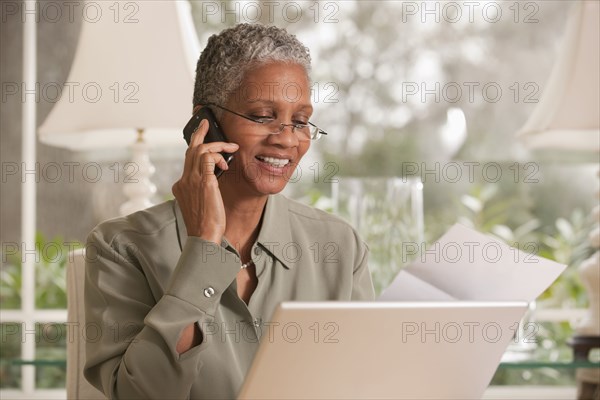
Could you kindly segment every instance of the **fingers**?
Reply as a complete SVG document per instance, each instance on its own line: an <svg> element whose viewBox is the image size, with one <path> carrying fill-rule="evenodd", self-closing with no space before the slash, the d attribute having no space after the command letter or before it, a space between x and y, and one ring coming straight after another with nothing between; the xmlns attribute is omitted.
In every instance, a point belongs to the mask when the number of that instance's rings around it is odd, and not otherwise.
<svg viewBox="0 0 600 400"><path fill-rule="evenodd" d="M189 146L185 153L184 172L191 170L192 166L193 158L189 156L193 151L196 148L203 142L205 136L208 131L208 120L202 120L198 127L192 135Z"/></svg>
<svg viewBox="0 0 600 400"><path fill-rule="evenodd" d="M204 176L215 175L215 166L217 166L223 170L227 170L229 167L220 153L202 153L196 155L193 165L193 170L192 174L198 174Z"/></svg>
<svg viewBox="0 0 600 400"><path fill-rule="evenodd" d="M226 161L221 152L234 153L238 148L238 146L234 144L233 146L219 146L215 147L217 152L210 151L202 152L199 151L194 153L193 157L193 161L191 165L191 173L214 174L215 165L216 166L223 170L228 170L229 166Z"/></svg>
<svg viewBox="0 0 600 400"><path fill-rule="evenodd" d="M235 143L229 142L213 142L202 145L201 154L206 152L213 153L218 153L223 152L232 153L238 150L239 146Z"/></svg>
<svg viewBox="0 0 600 400"><path fill-rule="evenodd" d="M237 150L239 146L235 143L221 142L212 142L204 144L204 140L208 131L208 122L205 118L200 124L196 131L192 135L192 137L186 153L194 151L195 148L203 146L202 152L233 152Z"/></svg>
<svg viewBox="0 0 600 400"><path fill-rule="evenodd" d="M222 152L233 153L240 147L236 144L220 142L215 142L209 144L200 146L187 156L192 159L190 167L191 168L190 173L214 174L214 168L216 164L223 170L227 170L228 166L224 158L220 153Z"/></svg>
<svg viewBox="0 0 600 400"><path fill-rule="evenodd" d="M233 143L219 142L203 143L205 137L208 131L208 121L203 119L198 128L193 134L188 148L186 151L184 166L184 175L196 173L201 173L214 174L214 167L215 165L224 170L228 169L228 165L219 153L223 152L232 153L238 150L239 145ZM210 157L204 157L205 153L214 155Z"/></svg>
<svg viewBox="0 0 600 400"><path fill-rule="evenodd" d="M205 137L208 131L208 121L205 119L203 119L196 130L192 135L189 148L190 147L195 147L203 143Z"/></svg>

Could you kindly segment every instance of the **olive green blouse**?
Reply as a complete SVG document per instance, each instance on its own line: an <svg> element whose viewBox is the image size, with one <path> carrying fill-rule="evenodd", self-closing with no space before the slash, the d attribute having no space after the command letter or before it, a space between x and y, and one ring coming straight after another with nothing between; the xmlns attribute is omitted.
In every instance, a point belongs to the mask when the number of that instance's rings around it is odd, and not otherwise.
<svg viewBox="0 0 600 400"><path fill-rule="evenodd" d="M269 321L276 306L283 301L372 300L374 293L367 262L368 248L352 227L340 218L288 199L282 195L271 195L267 201L258 238L251 251L259 282L247 306L238 296L235 279L241 265L238 253L225 239L220 246L196 237L188 237L183 218L176 201L172 200L133 214L101 223L89 235L86 246L85 308L86 312L86 352L85 377L108 397L118 399L202 399L235 398L250 366L265 325ZM204 336L201 344L180 355L175 348L183 328L197 322Z"/></svg>

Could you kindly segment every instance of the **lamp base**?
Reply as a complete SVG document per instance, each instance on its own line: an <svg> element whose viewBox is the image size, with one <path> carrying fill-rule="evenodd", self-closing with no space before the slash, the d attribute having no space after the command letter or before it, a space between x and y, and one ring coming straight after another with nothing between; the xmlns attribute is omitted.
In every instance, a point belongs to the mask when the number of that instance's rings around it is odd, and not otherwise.
<svg viewBox="0 0 600 400"><path fill-rule="evenodd" d="M577 400L600 400L600 369L596 368L579 368L576 372L576 378L578 385L578 389ZM568 340L568 344L573 348L575 360L580 360L587 361L592 350L596 348L600 348L600 336L581 336L577 335Z"/></svg>
<svg viewBox="0 0 600 400"><path fill-rule="evenodd" d="M151 162L148 153L148 147L143 138L143 129L138 129L138 138L135 143L131 145L132 153L132 162L125 164L125 180L123 190L126 196L129 200L120 207L120 214L125 215L153 206L154 204L151 199L155 194L157 190L156 186L151 182L150 177L155 173L155 168Z"/></svg>
<svg viewBox="0 0 600 400"><path fill-rule="evenodd" d="M569 339L567 343L573 348L575 360L588 360L589 354L592 349L596 348L600 348L600 336L586 336L576 335Z"/></svg>

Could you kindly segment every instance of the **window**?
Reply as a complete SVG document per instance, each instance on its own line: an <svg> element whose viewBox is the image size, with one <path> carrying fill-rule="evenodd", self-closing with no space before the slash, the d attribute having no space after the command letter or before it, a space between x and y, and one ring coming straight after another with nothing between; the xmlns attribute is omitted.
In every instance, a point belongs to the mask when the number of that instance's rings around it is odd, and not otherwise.
<svg viewBox="0 0 600 400"><path fill-rule="evenodd" d="M0 295L2 307L2 322L0 326L2 345L2 361L0 365L1 385L3 398L25 396L29 398L63 398L65 394L67 332L65 323L67 318L66 305L66 282L65 269L69 248L61 237L48 240L38 233L34 250L3 242L2 256L3 262L0 283ZM35 282L34 290L21 290L22 283L29 281ZM34 268L27 268L29 263Z"/></svg>

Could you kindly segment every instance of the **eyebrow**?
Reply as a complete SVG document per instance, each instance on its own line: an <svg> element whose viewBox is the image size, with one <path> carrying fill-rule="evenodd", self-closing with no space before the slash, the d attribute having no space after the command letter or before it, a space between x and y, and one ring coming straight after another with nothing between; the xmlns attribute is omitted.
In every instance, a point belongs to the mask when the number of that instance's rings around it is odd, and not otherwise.
<svg viewBox="0 0 600 400"><path fill-rule="evenodd" d="M276 103L270 100L256 99L258 100L251 100L247 103L252 106L257 105L276 106ZM312 112L314 107L310 104L300 104L300 110L308 110Z"/></svg>

